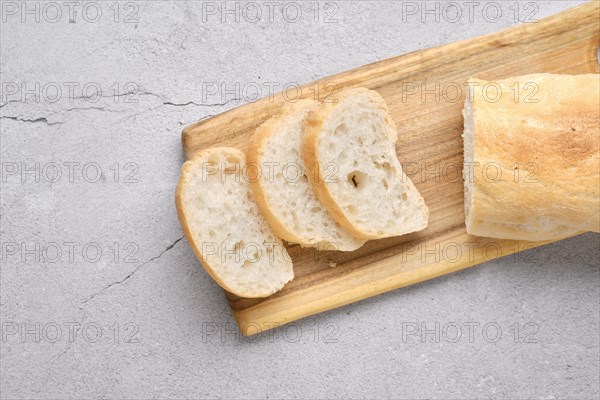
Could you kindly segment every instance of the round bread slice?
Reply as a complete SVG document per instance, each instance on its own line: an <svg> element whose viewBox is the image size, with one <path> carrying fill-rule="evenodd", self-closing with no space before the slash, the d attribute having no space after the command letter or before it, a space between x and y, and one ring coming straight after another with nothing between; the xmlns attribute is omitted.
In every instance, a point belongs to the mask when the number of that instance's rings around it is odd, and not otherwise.
<svg viewBox="0 0 600 400"><path fill-rule="evenodd" d="M306 247L315 247L322 250L352 251L362 246L366 240L354 237L335 221L318 199L308 181L303 160L300 155L300 148L306 115L318 107L318 103L312 100L302 100L286 107L281 115L270 119L259 127L253 137L247 153L248 164L259 173L250 182L258 205L275 233L286 241L299 244Z"/></svg>
<svg viewBox="0 0 600 400"><path fill-rule="evenodd" d="M413 183L403 172L395 150L397 131L384 99L376 92L362 87L339 92L336 103L325 103L307 116L302 143L302 155L309 173L311 183L319 198L336 220L353 235L368 239L391 237L421 230L427 227L429 212L423 198Z"/></svg>
<svg viewBox="0 0 600 400"><path fill-rule="evenodd" d="M228 291L242 297L252 298L268 296L279 290L294 277L291 259L281 241L276 237L263 217L253 199L248 180L245 176L246 166L244 153L236 149L223 147L205 149L183 165L176 193L176 203L180 222L186 237L206 271L213 277L218 284Z"/></svg>

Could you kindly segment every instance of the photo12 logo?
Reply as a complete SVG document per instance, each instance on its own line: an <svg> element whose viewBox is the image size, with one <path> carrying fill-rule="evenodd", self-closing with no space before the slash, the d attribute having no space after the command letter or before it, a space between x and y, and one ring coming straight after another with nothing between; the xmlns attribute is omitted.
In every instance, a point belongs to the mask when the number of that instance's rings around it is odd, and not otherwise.
<svg viewBox="0 0 600 400"><path fill-rule="evenodd" d="M139 3L130 1L123 2L119 1L1 1L0 5L1 19L2 23L10 23L14 22L25 23L76 23L82 21L86 23L110 22L135 24L139 22Z"/></svg>
<svg viewBox="0 0 600 400"><path fill-rule="evenodd" d="M283 162L268 161L262 163L250 162L243 165L238 162L223 162L219 163L213 162L203 162L201 165L201 182L207 182L210 180L218 180L224 183L232 180L238 183L243 181L253 183L264 181L272 183L277 180L281 180L294 184L308 179L305 168L303 163L298 160ZM337 175L339 171L339 165L334 162L328 162L321 165L314 165L309 167L309 170L315 174L315 181L319 179L319 171L322 171L322 179L326 182L337 182Z"/></svg>
<svg viewBox="0 0 600 400"><path fill-rule="evenodd" d="M83 182L93 184L101 181L105 183L111 182L117 184L134 184L140 182L139 169L139 164L132 162L116 162L104 167L97 162L62 161L64 162L52 161L43 163L37 162L25 162L7 161L1 163L0 176L2 183L15 183L28 184L51 183L53 184L61 182L70 183L81 183Z"/></svg>
<svg viewBox="0 0 600 400"><path fill-rule="evenodd" d="M539 99L535 96L539 93L539 85L535 82L514 82L509 85L491 81L482 85L478 82L460 82L446 81L442 82L430 81L421 81L415 82L403 81L401 87L401 99L403 103L417 102L426 103L463 103L466 98L473 99L475 89L481 94L480 99L488 103L495 103L499 101L504 97L510 99L516 103L538 103Z"/></svg>
<svg viewBox="0 0 600 400"><path fill-rule="evenodd" d="M102 261L114 263L138 263L139 245L134 242L121 243L117 242L105 244L94 242L62 241L42 242L38 241L34 242L14 241L0 241L0 255L3 263L13 263L18 262L25 263L29 261L37 264L44 263L49 263L54 264L60 262L67 264L84 262L93 264Z"/></svg>
<svg viewBox="0 0 600 400"><path fill-rule="evenodd" d="M43 102L52 103L56 103L63 100L73 103L76 99L81 99L89 103L97 103L101 98L110 99L115 103L139 103L139 85L133 82L119 83L121 82L115 82L109 85L102 85L97 82L2 82L0 86L0 98L2 103L17 102L28 103L26 102L39 103Z"/></svg>
<svg viewBox="0 0 600 400"><path fill-rule="evenodd" d="M296 103L302 98L314 100L316 102L333 103L337 102L336 95L339 91L339 85L334 82L317 82L307 85L302 85L296 82L227 82L203 81L200 89L201 97L201 105L223 105L230 102L242 102L251 103L263 98L267 99L272 104L276 99L280 99L287 103Z"/></svg>
<svg viewBox="0 0 600 400"><path fill-rule="evenodd" d="M280 243L276 242L246 242L242 241L236 242L212 242L206 241L201 243L201 251L207 261L219 261L223 263L227 261L238 263L243 267L251 264L256 263L265 258L271 263L278 259L282 258L288 261L292 261L284 246Z"/></svg>
<svg viewBox="0 0 600 400"><path fill-rule="evenodd" d="M60 342L65 342L72 343L79 340L89 343L105 342L119 344L132 344L139 343L140 340L138 335L140 330L138 324L131 322L121 324L118 322L107 323L91 322L76 322L72 321L60 322L29 322L3 321L1 325L1 343L48 343L52 344Z"/></svg>
<svg viewBox="0 0 600 400"><path fill-rule="evenodd" d="M515 343L535 344L540 342L536 337L540 328L538 324L534 322L530 322L522 323L516 322L503 326L496 322L448 322L442 323L438 321L430 322L402 322L401 327L402 343L415 343L419 342L424 343L430 342L435 343L456 343L460 342L473 343L479 340L489 343L496 343L503 339L510 340Z"/></svg>
<svg viewBox="0 0 600 400"><path fill-rule="evenodd" d="M464 261L473 262L479 259L479 262L486 262L499 259L505 256L510 257L515 263L536 264L541 264L556 256L556 253L549 255L542 251L535 242L523 241L508 243L505 241L499 241L487 239L481 239L476 241L439 241L416 243L404 243L400 245L402 250L401 262L406 262L411 259L416 259L423 263L432 261L438 263L442 262L453 263L466 262Z"/></svg>
<svg viewBox="0 0 600 400"><path fill-rule="evenodd" d="M294 322L286 324L266 322L260 324L256 322L245 322L242 327L245 331L254 333L249 336L242 335L238 326L232 323L214 322L203 322L201 329L201 337L202 343L227 343L233 341L237 342L250 343L256 342L262 340L267 340L271 343L278 341L283 341L289 343L312 342L316 343L335 344L341 342L339 337L340 331L339 326L332 322L308 324L299 324Z"/></svg>
<svg viewBox="0 0 600 400"><path fill-rule="evenodd" d="M260 2L252 1L201 1L201 22L206 23L210 22L231 23L272 23L280 21L287 23L307 22L318 23L339 23L337 16L339 9L339 3L328 1L323 2L315 1L283 1L279 2L273 1L264 1Z"/></svg>
<svg viewBox="0 0 600 400"><path fill-rule="evenodd" d="M490 23L497 23L503 20L516 23L534 23L539 21L535 18L539 10L539 6L536 2L519 0L517 1L441 1L402 1L402 22L441 23L439 22L452 23L472 23L479 21Z"/></svg>

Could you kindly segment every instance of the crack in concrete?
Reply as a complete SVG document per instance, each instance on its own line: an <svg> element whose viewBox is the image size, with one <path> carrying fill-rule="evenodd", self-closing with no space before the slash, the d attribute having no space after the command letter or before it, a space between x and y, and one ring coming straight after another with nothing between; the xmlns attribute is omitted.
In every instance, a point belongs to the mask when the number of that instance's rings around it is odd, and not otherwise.
<svg viewBox="0 0 600 400"><path fill-rule="evenodd" d="M236 101L241 101L242 99L235 98L226 101L222 103L208 103L210 104L198 103L193 101L189 101L185 103L176 103L168 101L166 102L163 101L163 104L166 105L177 106L175 107L182 106L193 105L203 107L209 107L222 106L226 105L231 102Z"/></svg>
<svg viewBox="0 0 600 400"><path fill-rule="evenodd" d="M75 100L84 100L90 103L95 103L101 99L117 98L134 95L158 97L163 102L163 96L146 90L138 90L136 91L130 91L123 93L106 95L92 96L81 96L69 97L68 100L69 103L75 103ZM25 105L31 105L44 103L41 101L28 102L23 100L9 100L0 105L0 109L12 103L17 103ZM95 101L90 101L90 99L95 99ZM133 104L136 102L130 102Z"/></svg>
<svg viewBox="0 0 600 400"><path fill-rule="evenodd" d="M242 101L242 99L235 98L230 100L229 100L222 103L217 103L205 104L205 106L211 106L209 107L218 106L222 106L226 105L231 102L236 101Z"/></svg>
<svg viewBox="0 0 600 400"><path fill-rule="evenodd" d="M189 101L185 103L174 103L169 101L167 102L163 102L163 105L169 105L178 107L181 106L185 106L193 104L194 105L199 106L203 106L203 104L194 102L195 101Z"/></svg>
<svg viewBox="0 0 600 400"><path fill-rule="evenodd" d="M63 123L59 121L53 122L49 122L47 118L46 117L42 117L33 119L30 119L22 118L18 116L0 116L0 119L8 119L16 121L34 123L44 123L49 126L62 124Z"/></svg>
<svg viewBox="0 0 600 400"><path fill-rule="evenodd" d="M182 122L180 118L180 120L179 122L180 126L186 126L190 124L192 124L215 116L218 114L210 114L205 116L204 116L199 119L196 119L186 123Z"/></svg>
<svg viewBox="0 0 600 400"><path fill-rule="evenodd" d="M121 114L127 111L116 110L105 107L92 106L90 107L73 107L61 110L55 113L51 113L46 116L32 119L30 118L24 118L20 116L0 116L0 119L9 119L22 122L28 122L32 123L41 122L45 123L50 126L53 125L59 125L64 123L64 121L49 122L47 118L59 115L63 118L68 113L72 111L83 111L94 110L106 112L111 113L117 113Z"/></svg>
<svg viewBox="0 0 600 400"><path fill-rule="evenodd" d="M22 101L16 100L10 100L2 104L0 104L0 108L2 108L9 104L14 103L22 103Z"/></svg>
<svg viewBox="0 0 600 400"><path fill-rule="evenodd" d="M108 108L104 107L101 107L94 106L90 107L74 107L68 108L64 110L60 110L63 112L77 111L92 110L97 110L109 112L117 112L116 110L112 110Z"/></svg>
<svg viewBox="0 0 600 400"><path fill-rule="evenodd" d="M120 123L133 119L142 114L153 111L164 106L183 107L191 105L199 107L213 107L224 106L232 102L238 102L243 100L239 98L235 98L219 103L200 103L192 100L185 102L166 101L164 96L145 90L105 96L99 96L99 98L107 98L122 97L130 95L151 96L158 98L162 104L156 107L150 107L146 109L126 116L117 122ZM45 116L34 118L25 118L19 115L15 116L0 116L0 118L23 122L36 123L44 123L49 126L60 125L65 121L48 122L48 118L53 116L60 115L64 119L67 113L74 111L96 110L106 112L126 113L126 111L115 110L107 106L96 106L92 105L88 107L80 107L76 106L58 110ZM1 105L0 108L10 103L19 103L25 105L33 104L17 100L11 100ZM72 100L83 99L89 99L92 97L79 96L72 98ZM201 120L214 115L213 114L199 118ZM183 114L180 117L179 124L182 125L181 121Z"/></svg>
<svg viewBox="0 0 600 400"><path fill-rule="evenodd" d="M162 102L161 106L153 107L143 111L150 111L165 106L184 107L190 105L194 105L200 107L211 107L224 106L232 102L240 101L243 99L235 98L219 103L199 103L192 100L190 101L179 103L171 101L165 101L161 95L149 92L141 92L137 94L158 97ZM60 109L51 115L63 114L72 111L79 110L83 111L88 110L98 110L108 112L124 112L122 111L113 110L108 107L102 106L91 106L89 107L71 107L64 109ZM26 122L47 122L49 125L60 124L61 122L48 123L47 117L42 117L34 119L25 119L18 116L2 116L1 118L6 118ZM2 104L0 107L1 108L11 103L18 103L26 105L33 104L20 101L13 101L15 100ZM135 92L111 96L101 96L101 98L120 97L137 93ZM76 97L72 99L89 99L89 97Z"/></svg>
<svg viewBox="0 0 600 400"><path fill-rule="evenodd" d="M68 343L68 346L55 357L52 362L53 364L57 362L60 359L72 348L72 344L76 341L77 335L82 324L86 317L86 312L82 310L83 311L83 315L80 320L77 324L78 324L77 330L74 332L74 336L72 339L69 335Z"/></svg>
<svg viewBox="0 0 600 400"><path fill-rule="evenodd" d="M154 261L159 258L174 247L174 246L184 238L184 236L182 236L176 240L159 253L158 255L151 258L145 262L137 266L137 267L121 280L113 282L105 286L100 290L82 301L82 304L85 304L92 300L95 297L103 293L111 287L117 285L121 284L125 282L133 276L138 270Z"/></svg>

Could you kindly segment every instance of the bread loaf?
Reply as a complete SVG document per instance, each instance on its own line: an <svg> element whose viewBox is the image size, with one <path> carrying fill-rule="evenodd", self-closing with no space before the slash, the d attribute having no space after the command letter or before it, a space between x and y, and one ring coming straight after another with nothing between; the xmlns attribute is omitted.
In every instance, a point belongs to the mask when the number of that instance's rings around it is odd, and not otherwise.
<svg viewBox="0 0 600 400"><path fill-rule="evenodd" d="M540 241L558 239L584 231L600 231L600 196L599 154L600 132L600 77L594 74L570 75L535 74L490 82L477 79L469 80L470 94L464 109L464 150L465 212L467 232L474 235L505 239Z"/></svg>

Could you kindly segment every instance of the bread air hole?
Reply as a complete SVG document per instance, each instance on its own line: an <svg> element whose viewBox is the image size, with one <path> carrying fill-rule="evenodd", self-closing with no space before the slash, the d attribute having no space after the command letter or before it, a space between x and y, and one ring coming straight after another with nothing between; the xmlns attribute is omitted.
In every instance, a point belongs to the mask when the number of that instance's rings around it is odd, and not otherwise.
<svg viewBox="0 0 600 400"><path fill-rule="evenodd" d="M254 263L258 261L260 257L258 252L256 251L254 251L249 258L249 261Z"/></svg>
<svg viewBox="0 0 600 400"><path fill-rule="evenodd" d="M364 187L366 180L366 175L363 173L359 171L354 171L350 173L349 173L347 177L349 183L354 187L358 189L362 189Z"/></svg>
<svg viewBox="0 0 600 400"><path fill-rule="evenodd" d="M244 241L239 241L234 244L234 249L232 249L236 252L239 252L244 246Z"/></svg>
<svg viewBox="0 0 600 400"><path fill-rule="evenodd" d="M334 134L335 135L339 136L347 134L348 130L348 128L346 124L342 123L335 129Z"/></svg>
<svg viewBox="0 0 600 400"><path fill-rule="evenodd" d="M379 160L372 159L372 162L375 167L379 169L381 169L388 175L390 175L392 172L392 168L390 163L386 161L382 162L383 161Z"/></svg>

